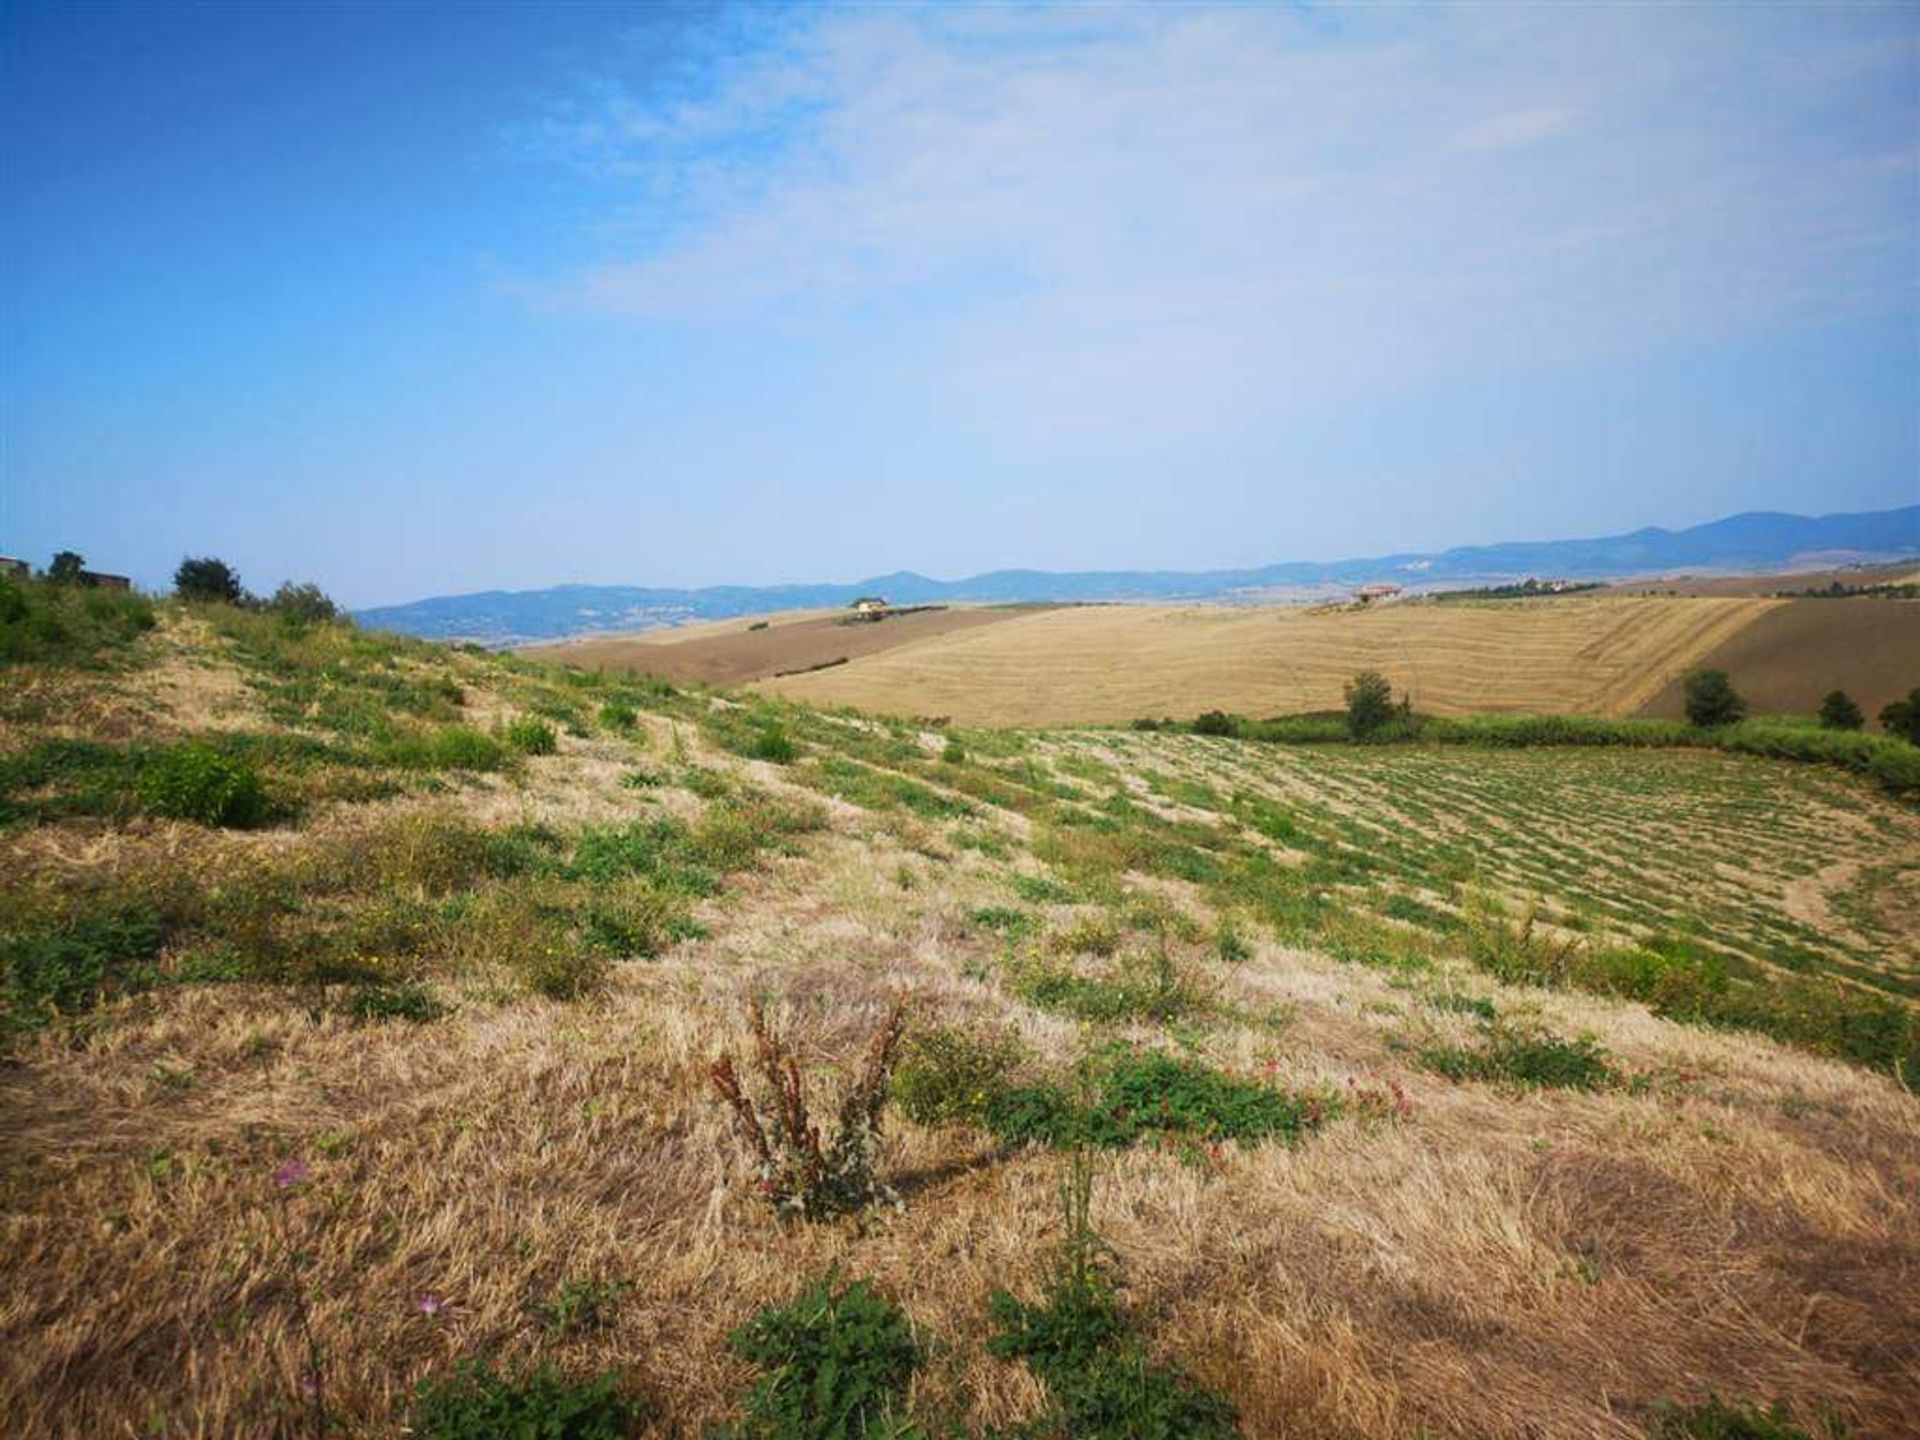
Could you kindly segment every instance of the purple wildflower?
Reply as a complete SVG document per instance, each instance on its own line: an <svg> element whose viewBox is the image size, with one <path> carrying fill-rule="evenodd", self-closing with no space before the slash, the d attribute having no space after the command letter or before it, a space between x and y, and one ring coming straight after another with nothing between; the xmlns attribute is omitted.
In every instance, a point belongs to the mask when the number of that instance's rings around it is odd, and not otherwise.
<svg viewBox="0 0 1920 1440"><path fill-rule="evenodd" d="M416 1307L422 1314L430 1317L439 1315L446 1307L445 1297L430 1291L421 1293L416 1302Z"/></svg>
<svg viewBox="0 0 1920 1440"><path fill-rule="evenodd" d="M287 1162L274 1173L273 1182L276 1187L283 1190L303 1184L312 1179L312 1169L304 1160L295 1159Z"/></svg>

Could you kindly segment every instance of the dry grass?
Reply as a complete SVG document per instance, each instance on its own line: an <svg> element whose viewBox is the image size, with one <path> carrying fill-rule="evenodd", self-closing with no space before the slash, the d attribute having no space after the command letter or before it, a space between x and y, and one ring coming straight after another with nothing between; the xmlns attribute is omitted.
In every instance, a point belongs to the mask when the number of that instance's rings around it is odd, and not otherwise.
<svg viewBox="0 0 1920 1440"><path fill-rule="evenodd" d="M1099 1035L1020 1001L1002 961L1007 942L967 918L1046 870L1024 847L1028 820L976 800L976 817L951 821L830 803L828 825L742 875L698 911L707 931L648 963L622 963L591 999L563 1005L506 992L486 969L445 979L450 1014L421 1025L312 1017L285 993L246 984L151 991L28 1043L0 1073L0 1429L38 1437L275 1435L300 1414L306 1306L340 1436L396 1434L414 1382L475 1351L624 1370L659 1402L664 1434L695 1434L729 1412L746 1374L725 1348L726 1331L831 1265L876 1279L937 1342L914 1398L979 1430L1036 1413L1042 1398L1028 1373L982 1353L991 1290L1035 1291L1052 1229L1056 1155L1000 1152L984 1134L888 1120L881 1173L906 1203L861 1225L782 1226L759 1201L707 1072L756 995L806 1066L851 1072L892 996L905 993L915 1019L981 1020L1015 1029L1043 1066L1069 1065ZM1690 1029L1597 997L1505 989L1461 968L1428 978L1340 963L1249 930L1247 959L1216 964L1184 940L1183 963L1211 966L1208 1014L1182 1033L1211 1064L1293 1086L1399 1083L1413 1110L1399 1123L1336 1122L1302 1144L1129 1150L1105 1162L1092 1217L1125 1265L1128 1303L1158 1349L1234 1400L1246 1435L1633 1437L1655 1401L1705 1392L1835 1406L1869 1438L1908 1435L1920 1361L1920 1105L1890 1079L1748 1037ZM301 828L216 837L186 828L77 824L15 834L0 859L13 872L169 864L212 876L252 855L319 863L369 832L452 814L493 828L526 820L561 828L664 813L698 816L702 802L677 786L635 792L618 779L629 765L700 766L789 795L808 767L749 765L704 744L692 702L645 717L648 742L570 737L519 775L316 813ZM1467 1024L1422 998L1446 983L1567 1034L1593 1032L1637 1083L1591 1094L1450 1084L1408 1062L1410 1036ZM1133 786L1154 766L1224 784L1237 752L1191 740L1067 737L1036 743L1034 759L1097 794L1100 759ZM1175 907L1208 934L1217 919L1198 886L1132 875L1114 903L1033 902L1048 929ZM554 1337L534 1308L565 1278L627 1282L607 1327ZM1324 796L1357 814L1387 803L1386 778L1299 765L1240 782ZM1862 822L1832 837L1833 859L1867 863L1914 842L1909 822L1861 791ZM1747 846L1737 808L1689 810L1687 822ZM1005 859L952 843L986 824L1020 841ZM469 706L509 708L525 699L474 682ZM310 1166L311 1181L283 1191L272 1178L292 1158ZM1467 794L1459 823L1478 826L1495 800ZM1198 795L1163 799L1167 814L1209 816ZM1162 1027L1129 1024L1117 1033L1166 1044ZM1585 864L1617 867L1608 833ZM1773 770L1725 759L1756 786Z"/></svg>
<svg viewBox="0 0 1920 1440"><path fill-rule="evenodd" d="M1361 668L1378 668L1430 713L1509 712L1631 714L1668 681L1781 602L1756 599L1577 598L1453 605L1399 604L1364 610L1247 609L1111 606L1064 609L901 648L816 673L762 682L758 688L795 699L900 714L946 716L967 725L1044 725L1123 722L1143 716L1189 716L1210 708L1265 715L1338 708L1344 684Z"/></svg>

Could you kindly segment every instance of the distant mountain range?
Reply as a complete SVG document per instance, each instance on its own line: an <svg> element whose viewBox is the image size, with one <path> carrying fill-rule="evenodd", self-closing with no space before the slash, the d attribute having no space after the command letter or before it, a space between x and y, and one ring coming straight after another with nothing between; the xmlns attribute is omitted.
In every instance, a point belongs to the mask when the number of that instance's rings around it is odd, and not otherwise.
<svg viewBox="0 0 1920 1440"><path fill-rule="evenodd" d="M755 613L845 605L862 595L884 596L890 603L1164 601L1253 602L1319 598L1368 583L1389 582L1418 591L1537 578L1597 580L1709 572L1778 571L1920 556L1920 505L1885 511L1811 517L1752 511L1676 532L1654 527L1597 539L1505 543L1329 562L1284 562L1256 568L1199 572L1151 571L1059 572L1006 569L946 582L906 571L845 583L705 587L690 589L579 585L438 597L357 612L360 623L425 637L507 645L596 633L632 631Z"/></svg>

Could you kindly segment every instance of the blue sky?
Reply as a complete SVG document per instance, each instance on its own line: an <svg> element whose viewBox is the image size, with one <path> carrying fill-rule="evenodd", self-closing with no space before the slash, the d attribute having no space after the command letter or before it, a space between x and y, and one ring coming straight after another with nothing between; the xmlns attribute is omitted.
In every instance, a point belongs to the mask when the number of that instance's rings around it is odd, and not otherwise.
<svg viewBox="0 0 1920 1440"><path fill-rule="evenodd" d="M159 585L184 552L222 554L257 588L312 577L352 604L572 581L667 584L857 578L905 567L948 576L992 568L1202 568L1695 523L1740 509L1854 510L1920 501L1920 12L1910 7L631 7L607 5L85 6L9 2L0 11L0 546L41 563L58 547Z"/></svg>

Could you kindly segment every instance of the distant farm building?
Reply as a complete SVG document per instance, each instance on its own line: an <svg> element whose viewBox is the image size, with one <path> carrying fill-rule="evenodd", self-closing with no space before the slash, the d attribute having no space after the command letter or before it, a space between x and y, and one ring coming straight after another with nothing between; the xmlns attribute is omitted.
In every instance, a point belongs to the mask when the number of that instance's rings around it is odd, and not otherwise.
<svg viewBox="0 0 1920 1440"><path fill-rule="evenodd" d="M1402 593L1402 587L1396 584L1382 582L1361 586L1354 592L1357 599L1363 604L1369 604L1374 601L1392 598Z"/></svg>
<svg viewBox="0 0 1920 1440"><path fill-rule="evenodd" d="M81 584L97 588L120 590L131 590L132 583L129 577L112 574L82 570L78 577Z"/></svg>
<svg viewBox="0 0 1920 1440"><path fill-rule="evenodd" d="M887 600L879 596L863 596L853 600L848 607L857 615L876 615L885 611L889 608Z"/></svg>
<svg viewBox="0 0 1920 1440"><path fill-rule="evenodd" d="M31 568L28 562L9 557L0 556L0 576L24 579L29 577L31 573Z"/></svg>

